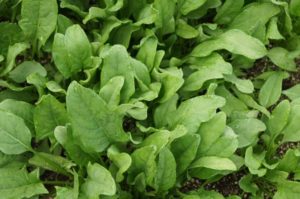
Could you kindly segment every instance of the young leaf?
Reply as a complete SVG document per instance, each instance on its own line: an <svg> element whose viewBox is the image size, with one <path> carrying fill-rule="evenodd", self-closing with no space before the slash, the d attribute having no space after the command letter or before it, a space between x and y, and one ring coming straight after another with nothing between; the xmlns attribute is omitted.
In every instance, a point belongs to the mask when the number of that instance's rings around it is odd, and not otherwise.
<svg viewBox="0 0 300 199"><path fill-rule="evenodd" d="M287 125L285 127L282 132L283 136L284 134L283 141L285 142L289 142L287 141L294 142L299 141L300 139L299 134L300 136L300 123L298 122L300 118L300 105L299 100L296 100L291 103L291 109Z"/></svg>
<svg viewBox="0 0 300 199"><path fill-rule="evenodd" d="M291 108L290 102L287 100L283 100L285 101L280 102L273 111L267 123L268 129L272 135L277 135L281 132L288 122L290 114Z"/></svg>
<svg viewBox="0 0 300 199"><path fill-rule="evenodd" d="M44 168L44 169L56 172L68 176L71 171L71 167L75 166L75 164L69 160L63 157L42 152L37 152L33 157L29 159L29 163L38 167Z"/></svg>
<svg viewBox="0 0 300 199"><path fill-rule="evenodd" d="M143 175L144 177L144 181L148 183L148 184L152 183L153 180L156 174L156 165L155 161L156 155L156 147L152 145L153 146L146 146L135 150L131 155L132 160L132 164L128 171L129 176L128 177L129 182L133 182L139 180L137 179Z"/></svg>
<svg viewBox="0 0 300 199"><path fill-rule="evenodd" d="M69 27L64 35L60 33L56 33L54 39L52 53L53 58L56 66L65 78L69 78L71 76L84 69L93 68L92 49L88 39L85 33L82 28L78 25L74 25Z"/></svg>
<svg viewBox="0 0 300 199"><path fill-rule="evenodd" d="M211 169L216 170L229 170L233 171L237 170L237 168L235 164L228 158L224 158L213 156L206 156L208 157L203 157L193 162L189 168L190 169L196 168L200 168L202 167Z"/></svg>
<svg viewBox="0 0 300 199"><path fill-rule="evenodd" d="M264 107L268 107L276 103L279 99L281 94L282 88L282 82L284 78L285 78L287 74L283 72L277 72L273 74L266 80L259 93L258 99L259 99L260 104L264 106Z"/></svg>
<svg viewBox="0 0 300 199"><path fill-rule="evenodd" d="M188 167L195 158L200 142L200 136L196 134L188 134L175 140L171 145L171 150L175 158L177 167L177 175L181 175Z"/></svg>
<svg viewBox="0 0 300 199"><path fill-rule="evenodd" d="M157 167L157 173L154 181L155 187L158 192L162 191L166 191L174 186L174 185L176 181L176 163L173 155L169 149L165 147L162 150L159 154L158 162Z"/></svg>
<svg viewBox="0 0 300 199"><path fill-rule="evenodd" d="M116 174L116 182L120 182L124 180L124 175L123 175L129 168L131 166L132 160L129 154L122 152L120 152L116 149L117 148L113 146L109 148L107 153L108 155L108 157L115 165L119 169Z"/></svg>
<svg viewBox="0 0 300 199"><path fill-rule="evenodd" d="M85 195L89 198L96 198L100 195L113 196L116 192L116 185L114 180L109 171L98 163L93 163L95 164L88 164L87 169L88 176L84 183L82 185L81 189Z"/></svg>
<svg viewBox="0 0 300 199"><path fill-rule="evenodd" d="M288 98L292 100L297 100L295 99L300 98L300 84L298 84L288 89L283 91L282 93L288 97Z"/></svg>

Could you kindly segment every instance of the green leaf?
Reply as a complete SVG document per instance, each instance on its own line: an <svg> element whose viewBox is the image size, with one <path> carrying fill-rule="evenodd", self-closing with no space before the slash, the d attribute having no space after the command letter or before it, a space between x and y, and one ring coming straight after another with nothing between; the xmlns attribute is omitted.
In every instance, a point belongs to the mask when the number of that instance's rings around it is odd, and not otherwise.
<svg viewBox="0 0 300 199"><path fill-rule="evenodd" d="M242 101L248 106L257 110L258 110L264 114L268 117L270 116L270 114L268 110L264 107L259 105L250 95L248 95L241 93L236 90L234 90L236 95L237 95L240 100Z"/></svg>
<svg viewBox="0 0 300 199"><path fill-rule="evenodd" d="M266 55L267 51L263 44L257 39L248 35L242 31L240 30L234 29L230 29L224 33L217 36L212 39L203 42L196 46L191 53L190 56L199 57L204 57L209 55L213 52L217 50L221 50L224 49L232 53L242 55L251 59L257 59L262 57Z"/></svg>
<svg viewBox="0 0 300 199"><path fill-rule="evenodd" d="M65 33L68 28L69 27L73 25L73 22L67 17L63 15L59 14L58 16L57 23L57 32L60 33L65 34Z"/></svg>
<svg viewBox="0 0 300 199"><path fill-rule="evenodd" d="M219 24L227 24L231 22L240 12L243 6L244 2L244 0L226 0L224 4L217 10L217 14L213 20Z"/></svg>
<svg viewBox="0 0 300 199"><path fill-rule="evenodd" d="M83 166L88 164L88 162L92 162L96 160L96 157L94 157L94 154L90 154L83 151L80 145L77 143L76 142L72 134L72 130L70 126L70 125L65 126L67 127L61 126L56 127L54 131L54 135L56 139L63 147L65 149L71 160L75 162L76 164L81 165Z"/></svg>
<svg viewBox="0 0 300 199"><path fill-rule="evenodd" d="M153 72L153 77L154 75L156 79L162 83L162 87L161 91L162 95L159 101L161 102L159 103L163 103L167 101L175 95L175 94L180 88L183 84L184 82L183 75L183 71L180 69L173 67L169 67L171 68L163 69L157 69L159 70L154 69Z"/></svg>
<svg viewBox="0 0 300 199"><path fill-rule="evenodd" d="M188 134L175 140L174 141L171 145L171 150L175 158L177 167L177 174L179 175L183 173L188 167L195 158L200 142L200 136L196 134Z"/></svg>
<svg viewBox="0 0 300 199"><path fill-rule="evenodd" d="M277 40L284 39L284 38L280 32L279 30L278 23L278 17L272 17L270 21L266 31L267 31L266 34L267 39L272 39Z"/></svg>
<svg viewBox="0 0 300 199"><path fill-rule="evenodd" d="M56 33L54 39L52 53L55 65L64 77L68 78L84 69L93 68L92 49L88 39L85 33L82 28L78 25L74 25L69 27L66 31L65 35L60 33Z"/></svg>
<svg viewBox="0 0 300 199"><path fill-rule="evenodd" d="M247 119L237 119L228 124L234 131L238 136L239 145L239 149L240 148L253 144L258 138L258 134L261 132L266 130L266 127L264 123L257 119L253 118L249 118Z"/></svg>
<svg viewBox="0 0 300 199"><path fill-rule="evenodd" d="M291 0L290 3L290 13L295 16L298 16L299 18L300 14L300 1L298 0Z"/></svg>
<svg viewBox="0 0 300 199"><path fill-rule="evenodd" d="M72 198L78 198L79 192L79 183L78 174L75 172L73 172L74 180L74 187L72 189L67 187L60 187L56 186L55 188L56 190L56 194L55 199L59 199Z"/></svg>
<svg viewBox="0 0 300 199"><path fill-rule="evenodd" d="M72 125L74 138L82 144L83 149L89 152L100 152L104 150L108 147L111 142L123 142L127 141L128 137L123 130L122 125L123 116L115 110L111 110L106 104L96 93L89 89L83 87L76 82L72 82L67 91L67 95L66 99L67 109L68 115ZM84 134L81 132L85 132Z"/></svg>
<svg viewBox="0 0 300 199"><path fill-rule="evenodd" d="M300 192L300 183L298 182L289 181L285 180L285 181L279 184L277 188L277 192L275 194L273 198L276 199L280 199L285 198L290 199L297 198L299 196Z"/></svg>
<svg viewBox="0 0 300 199"><path fill-rule="evenodd" d="M254 89L253 82L252 84L251 80L241 79L237 78L236 76L232 74L233 75L224 75L225 82L226 81L230 82L235 85L238 90L244 93L251 94L249 93L253 93Z"/></svg>
<svg viewBox="0 0 300 199"><path fill-rule="evenodd" d="M192 98L189 99L181 103L177 110L173 113L171 120L171 126L174 127L179 124L180 124L184 125L187 129L189 133L196 133L201 123L205 122L211 119L216 113L216 109L220 108L221 107L225 104L225 102L224 98L218 96L212 95L206 95L204 96L200 96Z"/></svg>
<svg viewBox="0 0 300 199"><path fill-rule="evenodd" d="M80 16L83 17L87 14L84 10L85 10L86 6L86 2L79 0L62 0L60 4L61 9L62 8L66 8L69 9Z"/></svg>
<svg viewBox="0 0 300 199"><path fill-rule="evenodd" d="M279 103L273 111L267 123L268 130L269 130L272 135L277 135L281 132L288 122L290 113L291 111L291 106L289 101L287 100L283 100L283 101Z"/></svg>
<svg viewBox="0 0 300 199"><path fill-rule="evenodd" d="M174 0L155 0L153 4L154 8L158 11L158 15L156 19L155 24L158 29L160 35L163 35L174 32L175 30L175 23L174 14L176 6L176 1Z"/></svg>
<svg viewBox="0 0 300 199"><path fill-rule="evenodd" d="M280 170L281 171L285 171L291 173L295 172L297 169L300 162L300 151L297 149L288 149L288 150L284 155L284 157L280 160L279 164L276 169Z"/></svg>
<svg viewBox="0 0 300 199"><path fill-rule="evenodd" d="M31 131L32 135L34 133L33 114L34 110L34 106L28 103L22 101L18 101L11 99L6 99L0 103L0 109L5 111L10 112L23 119L26 125Z"/></svg>
<svg viewBox="0 0 300 199"><path fill-rule="evenodd" d="M129 182L134 182L134 180L138 180L135 178L138 178L141 173L145 176L145 179L148 184L152 182L156 174L156 165L155 161L156 155L156 147L152 145L153 146L147 146L137 149L131 154L132 162L131 166L128 171L129 176L128 177Z"/></svg>
<svg viewBox="0 0 300 199"><path fill-rule="evenodd" d="M289 74L287 74L283 72L275 72L268 78L262 87L259 93L258 99L259 99L260 104L264 106L265 107L269 107L274 104L278 101L281 95L282 87L282 83L283 79Z"/></svg>
<svg viewBox="0 0 300 199"><path fill-rule="evenodd" d="M31 151L31 133L27 126L25 124L23 119L11 113L7 112L3 110L0 110L0 149L3 153L8 154L20 154L27 151Z"/></svg>
<svg viewBox="0 0 300 199"><path fill-rule="evenodd" d="M120 45L115 45L109 49L106 53L103 58L103 61L101 77L101 86L103 87L112 78L116 76L123 76L125 80L123 87L121 91L121 101L124 102L128 101L130 97L134 94L135 89L134 80L134 70L131 64L129 55L128 54L125 47L124 47Z"/></svg>
<svg viewBox="0 0 300 199"><path fill-rule="evenodd" d="M15 64L15 60L18 54L19 54L24 51L28 48L29 48L29 44L27 43L15 43L14 45L10 46L9 46L6 60L6 64L4 68L0 70L0 76L3 76L10 72L13 68Z"/></svg>
<svg viewBox="0 0 300 199"><path fill-rule="evenodd" d="M187 91L192 91L199 90L207 80L218 79L223 78L225 74L231 74L232 72L232 67L230 63L224 61L224 59L217 53L212 53L212 54L206 57L200 58L196 58L189 61L191 64L195 64L195 66L191 66L191 68L197 70L194 72L189 76L187 78L184 85L183 89Z"/></svg>
<svg viewBox="0 0 300 199"><path fill-rule="evenodd" d="M283 128L282 134L284 135L283 140L285 142L295 142L300 140L300 123L298 122L300 118L300 104L299 100L296 100L291 103L291 111L289 117L288 122L284 129Z"/></svg>
<svg viewBox="0 0 300 199"><path fill-rule="evenodd" d="M276 47L269 50L268 55L268 56L274 64L283 69L289 71L295 71L296 69L296 64L294 60L297 56L298 58L300 54L300 52L290 52L287 50L281 47Z"/></svg>
<svg viewBox="0 0 300 199"><path fill-rule="evenodd" d="M238 14L230 24L229 27L231 29L239 29L251 35L253 35L258 29L262 27L265 28L265 24L274 16L278 14L280 11L279 7L271 3L262 3L254 2L256 3L249 4L242 12Z"/></svg>
<svg viewBox="0 0 300 199"><path fill-rule="evenodd" d="M39 46L43 46L52 33L55 29L57 21L58 9L57 0L34 0L36 1L28 0L22 0L21 16L21 20L19 22L20 27L24 31L25 35L29 38L34 42L39 41Z"/></svg>
<svg viewBox="0 0 300 199"><path fill-rule="evenodd" d="M171 121L172 117L174 117L173 113L176 111L177 103L178 99L178 95L176 94L170 98L170 99L163 103L158 106L157 107L154 112L154 118L155 126L159 128L163 127L167 125L172 122Z"/></svg>
<svg viewBox="0 0 300 199"><path fill-rule="evenodd" d="M124 175L123 175L129 168L131 166L132 160L129 154L123 152L119 152L117 148L113 146L109 148L107 154L108 152L108 157L114 164L118 169L117 173L116 174L116 182L120 182L124 180Z"/></svg>
<svg viewBox="0 0 300 199"><path fill-rule="evenodd" d="M197 157L204 156L209 156L230 157L234 153L238 146L238 141L237 136L230 127L226 127L226 117L225 113L221 112L219 112L210 120L209 121L202 124L199 129L198 132L201 138L201 148L200 146L197 153Z"/></svg>
<svg viewBox="0 0 300 199"><path fill-rule="evenodd" d="M173 187L176 181L176 164L175 159L173 155L169 149L165 147L160 153L158 159L157 167L157 171L154 182L156 190L159 192L161 191L165 191Z"/></svg>
<svg viewBox="0 0 300 199"><path fill-rule="evenodd" d="M159 153L168 143L170 139L171 135L171 133L167 130L158 130L158 131L153 133L144 139L142 143L141 144L142 148L144 146L155 146L156 148L157 153Z"/></svg>
<svg viewBox="0 0 300 199"><path fill-rule="evenodd" d="M259 154L255 154L252 147L248 147L245 154L245 164L248 168L251 174L256 175L258 175L259 177L263 177L261 176L265 175L267 170L264 168L259 168L261 167L265 157L265 152L263 152Z"/></svg>
<svg viewBox="0 0 300 199"><path fill-rule="evenodd" d="M292 100L297 100L295 99L300 98L300 84L296 84L296 85L288 89L283 91L282 93L288 97L288 98Z"/></svg>
<svg viewBox="0 0 300 199"><path fill-rule="evenodd" d="M81 189L88 198L96 198L100 195L113 196L116 192L116 185L114 180L109 171L104 167L97 163L93 163L95 164L88 164L87 169L88 176L81 188Z"/></svg>
<svg viewBox="0 0 300 199"><path fill-rule="evenodd" d="M120 102L121 94L121 90L124 84L125 79L124 78L123 76L115 76L104 85L100 90L99 94L101 98L105 100L108 105L113 106L117 106Z"/></svg>
<svg viewBox="0 0 300 199"><path fill-rule="evenodd" d="M26 169L17 170L13 169L0 169L0 175L1 179L5 179L0 182L0 198L3 199L9 199L26 198L30 198L36 195L46 194L48 193L47 189L43 186L42 182L38 179L38 175L39 175L37 171L34 171L30 173L27 172Z"/></svg>
<svg viewBox="0 0 300 199"><path fill-rule="evenodd" d="M253 178L251 174L244 176L240 179L239 184L239 185L243 191L251 193L254 195L256 195L256 193L259 189L259 187L253 182L252 181Z"/></svg>
<svg viewBox="0 0 300 199"><path fill-rule="evenodd" d="M236 166L229 158L225 158L214 156L209 156L205 157L202 157L199 159L193 162L189 168L191 169L196 168L200 168L202 167L211 169L216 170L226 170L233 171L237 170Z"/></svg>
<svg viewBox="0 0 300 199"><path fill-rule="evenodd" d="M42 76L46 76L47 75L47 71L45 69L40 63L33 61L24 61L13 70L9 73L9 78L13 80L18 83L25 82L27 77L28 76L33 73L38 73Z"/></svg>
<svg viewBox="0 0 300 199"><path fill-rule="evenodd" d="M44 169L53 171L68 176L71 171L71 167L75 166L75 164L69 160L60 156L54 155L48 153L40 152L36 152L34 156L33 157L29 159L29 163L38 167L44 168Z"/></svg>
<svg viewBox="0 0 300 199"><path fill-rule="evenodd" d="M93 19L98 18L102 19L107 17L108 14L105 9L100 8L96 7L90 7L88 13L83 20L84 25L85 24L89 21Z"/></svg>
<svg viewBox="0 0 300 199"><path fill-rule="evenodd" d="M142 62L147 66L149 70L152 70L153 67L155 62L155 57L156 57L158 41L156 37L152 34L154 33L150 33L150 35L142 39L139 45L140 48L136 56L136 58Z"/></svg>
<svg viewBox="0 0 300 199"><path fill-rule="evenodd" d="M223 86L219 86L216 90L216 94L224 98L225 98L226 102L225 106L224 106L220 109L223 111L229 116L235 111L243 111L247 110L247 106L240 100L236 97L228 90Z"/></svg>
<svg viewBox="0 0 300 199"><path fill-rule="evenodd" d="M54 129L58 126L65 125L68 121L67 113L63 104L59 102L56 98L51 95L44 95L41 99L39 103L37 105L34 111L34 121L36 133L36 138L37 140L41 140L50 137L54 138Z"/></svg>
<svg viewBox="0 0 300 199"><path fill-rule="evenodd" d="M14 23L1 22L0 25L0 54L5 55L7 54L7 51L9 47L16 43L19 43L24 41L24 36L22 31L18 25Z"/></svg>
<svg viewBox="0 0 300 199"><path fill-rule="evenodd" d="M203 5L208 0L181 0L179 1L180 5L180 12L184 15L186 15L192 11L196 10L197 9Z"/></svg>
<svg viewBox="0 0 300 199"><path fill-rule="evenodd" d="M176 34L181 37L185 39L191 39L197 37L199 35L199 31L190 25L185 21L181 19L179 19L178 21L177 19L176 26Z"/></svg>

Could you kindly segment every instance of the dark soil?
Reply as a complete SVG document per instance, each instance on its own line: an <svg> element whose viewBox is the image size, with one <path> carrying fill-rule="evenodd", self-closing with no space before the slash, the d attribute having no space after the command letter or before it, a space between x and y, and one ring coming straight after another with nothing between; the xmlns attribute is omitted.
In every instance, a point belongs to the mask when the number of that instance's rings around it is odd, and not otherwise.
<svg viewBox="0 0 300 199"><path fill-rule="evenodd" d="M300 149L300 141L298 142L288 142L281 145L277 148L277 154L281 159L289 149Z"/></svg>
<svg viewBox="0 0 300 199"><path fill-rule="evenodd" d="M243 191L239 186L239 182L241 178L245 175L246 175L245 171L241 170L241 171L234 173L228 175L215 182L205 185L205 189L208 190L214 190L220 193L224 196L237 195L241 196L243 199L247 199L250 198L250 194L243 192Z"/></svg>
<svg viewBox="0 0 300 199"><path fill-rule="evenodd" d="M292 87L295 86L295 85L300 83L300 59L296 60L297 67L297 71L293 72L290 72L290 77L284 80L283 83L283 88L284 90Z"/></svg>
<svg viewBox="0 0 300 199"><path fill-rule="evenodd" d="M259 75L267 71L274 71L279 69L267 58L263 58L258 60L254 63L253 67L245 71L246 73L246 78L249 79L253 79Z"/></svg>
<svg viewBox="0 0 300 199"><path fill-rule="evenodd" d="M197 178L193 178L183 183L180 189L181 192L186 193L191 191L195 191L195 190L199 189L204 182L204 181Z"/></svg>

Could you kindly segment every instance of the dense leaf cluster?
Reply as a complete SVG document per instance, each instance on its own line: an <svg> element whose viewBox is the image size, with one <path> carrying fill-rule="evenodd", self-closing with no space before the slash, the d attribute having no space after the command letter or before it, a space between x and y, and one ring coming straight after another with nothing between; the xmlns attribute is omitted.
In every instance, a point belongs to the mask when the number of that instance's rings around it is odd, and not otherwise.
<svg viewBox="0 0 300 199"><path fill-rule="evenodd" d="M253 198L300 199L300 83L299 65L300 51L300 0L0 0L0 199L44 198L67 199L115 199L146 198L223 199Z"/></svg>

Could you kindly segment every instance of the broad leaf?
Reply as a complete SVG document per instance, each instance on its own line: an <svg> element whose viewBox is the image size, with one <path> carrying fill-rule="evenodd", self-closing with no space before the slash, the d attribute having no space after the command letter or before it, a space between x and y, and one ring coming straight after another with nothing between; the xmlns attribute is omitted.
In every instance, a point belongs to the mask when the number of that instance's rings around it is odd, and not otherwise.
<svg viewBox="0 0 300 199"><path fill-rule="evenodd" d="M214 38L203 42L194 48L190 55L190 56L199 57L204 57L209 55L213 52L217 50L221 50L224 49L232 53L242 55L248 58L253 59L257 59L262 57L266 55L267 53L266 49L263 44L259 40L248 35L242 31L240 30L235 29L231 29L226 32L217 36Z"/></svg>
<svg viewBox="0 0 300 199"><path fill-rule="evenodd" d="M0 149L3 153L8 154L20 154L27 151L31 151L31 133L27 126L25 124L23 119L11 113L7 112L3 110L0 110Z"/></svg>
<svg viewBox="0 0 300 199"><path fill-rule="evenodd" d="M77 73L84 69L93 68L92 49L88 39L85 33L82 28L78 25L74 25L69 27L66 31L64 35L60 33L56 33L54 39L52 53L55 64L58 69L63 75L63 76L67 78Z"/></svg>
<svg viewBox="0 0 300 199"><path fill-rule="evenodd" d="M123 130L122 126L122 122L123 116L115 110L111 110L106 104L96 93L89 89L83 87L74 81L68 88L66 100L68 116L69 116L73 129L74 139L80 142L83 148L88 152L100 152L104 150L108 147L111 142L122 142L127 141L128 137ZM81 132L85 132L84 134Z"/></svg>
<svg viewBox="0 0 300 199"><path fill-rule="evenodd" d="M43 46L52 33L55 29L57 21L58 9L57 0L22 0L21 16L21 20L19 22L20 26L24 32L24 34L34 42L39 41L39 46Z"/></svg>
<svg viewBox="0 0 300 199"><path fill-rule="evenodd" d="M36 133L36 138L37 140L41 140L49 137L53 138L54 136L54 130L57 126L61 126L65 125L68 121L67 114L66 110L63 104L59 102L56 98L51 95L44 95L41 99L39 103L37 105L34 111L34 121Z"/></svg>
<svg viewBox="0 0 300 199"><path fill-rule="evenodd" d="M104 195L111 196L115 194L116 192L116 185L114 180L109 171L98 163L93 163L95 164L88 164L87 171L88 176L81 188L81 189L88 198L95 198L100 196L98 195Z"/></svg>

